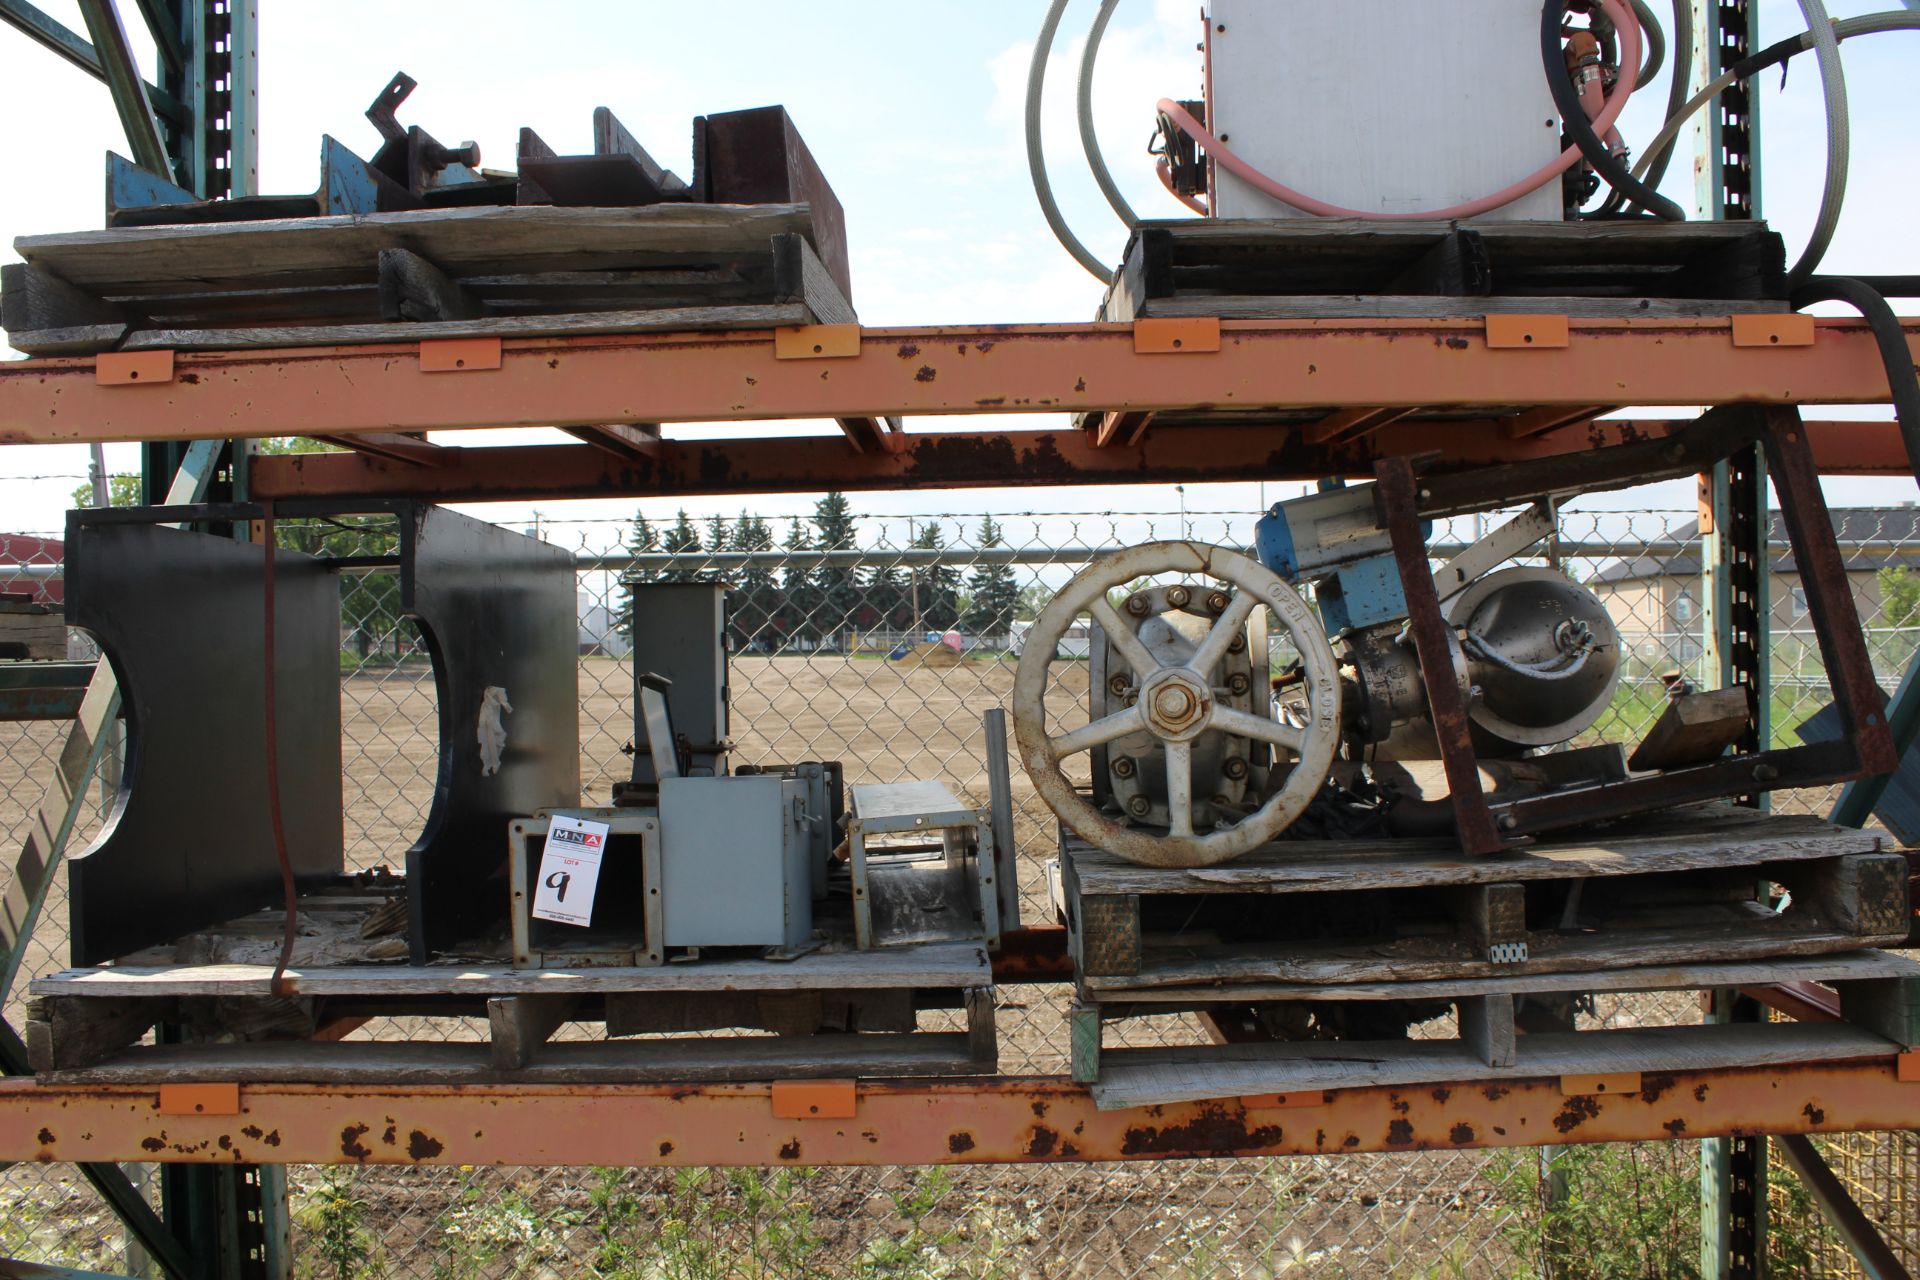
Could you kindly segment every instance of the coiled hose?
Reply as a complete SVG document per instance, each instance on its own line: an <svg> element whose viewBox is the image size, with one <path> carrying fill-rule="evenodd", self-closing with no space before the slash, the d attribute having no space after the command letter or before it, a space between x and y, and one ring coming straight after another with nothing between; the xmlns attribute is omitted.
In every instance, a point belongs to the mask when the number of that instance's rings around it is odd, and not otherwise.
<svg viewBox="0 0 1920 1280"><path fill-rule="evenodd" d="M1070 229L1054 197L1046 170L1041 125L1041 111L1045 73L1059 24L1069 0L1052 0L1037 39L1029 69L1025 110L1025 138L1031 179L1046 221L1059 241L1079 263L1104 284L1110 284L1114 274Z"/></svg>
<svg viewBox="0 0 1920 1280"><path fill-rule="evenodd" d="M1869 323L1888 376L1890 395L1911 468L1920 481L1920 371L1916 370L1911 350L1897 315L1881 293L1861 280L1837 277L1819 277L1806 282L1793 292L1790 304L1797 309L1823 301L1841 301L1852 307Z"/></svg>
<svg viewBox="0 0 1920 1280"><path fill-rule="evenodd" d="M1107 28L1121 0L1103 0L1088 35L1080 65L1077 88L1077 116L1083 151L1097 185L1120 220L1131 230L1141 221L1111 176L1098 140L1093 113L1093 85L1099 51Z"/></svg>
<svg viewBox="0 0 1920 1280"><path fill-rule="evenodd" d="M1666 221L1686 221L1685 212L1675 203L1636 180L1622 160L1609 149L1586 114L1578 91L1565 65L1561 28L1569 0L1548 0L1541 9L1540 42L1543 69L1565 129L1586 161L1609 186ZM1622 77L1632 77L1638 72L1622 68Z"/></svg>

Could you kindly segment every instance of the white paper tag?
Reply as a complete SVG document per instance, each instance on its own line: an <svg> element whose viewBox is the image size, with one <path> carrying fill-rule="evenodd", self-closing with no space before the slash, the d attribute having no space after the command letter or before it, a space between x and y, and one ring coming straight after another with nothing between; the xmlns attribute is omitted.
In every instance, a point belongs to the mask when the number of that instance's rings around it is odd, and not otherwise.
<svg viewBox="0 0 1920 1280"><path fill-rule="evenodd" d="M609 828L608 824L555 815L551 819L546 843L537 874L532 915L536 918L579 926L590 924L595 893Z"/></svg>

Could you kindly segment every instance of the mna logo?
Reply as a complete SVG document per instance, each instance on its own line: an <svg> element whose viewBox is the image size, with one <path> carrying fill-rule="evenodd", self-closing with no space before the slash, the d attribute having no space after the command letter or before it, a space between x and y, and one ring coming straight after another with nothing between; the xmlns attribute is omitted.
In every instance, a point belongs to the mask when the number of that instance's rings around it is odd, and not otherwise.
<svg viewBox="0 0 1920 1280"><path fill-rule="evenodd" d="M576 831L567 827L550 832L549 840L555 843L574 846L591 850L601 850L604 838L595 834Z"/></svg>

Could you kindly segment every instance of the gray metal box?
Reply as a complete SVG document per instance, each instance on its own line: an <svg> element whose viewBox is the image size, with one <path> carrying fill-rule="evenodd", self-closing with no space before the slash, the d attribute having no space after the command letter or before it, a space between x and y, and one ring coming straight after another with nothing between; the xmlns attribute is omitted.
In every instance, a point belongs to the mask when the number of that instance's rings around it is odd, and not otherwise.
<svg viewBox="0 0 1920 1280"><path fill-rule="evenodd" d="M709 778L673 778L662 780L660 795L664 937L666 946L801 946L812 933L812 876L806 808L807 782L765 775Z"/></svg>

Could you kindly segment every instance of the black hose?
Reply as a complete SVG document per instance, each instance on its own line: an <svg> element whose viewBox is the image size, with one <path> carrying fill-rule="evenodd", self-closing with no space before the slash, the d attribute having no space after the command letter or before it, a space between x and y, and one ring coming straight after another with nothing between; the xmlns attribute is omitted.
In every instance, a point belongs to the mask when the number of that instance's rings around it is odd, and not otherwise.
<svg viewBox="0 0 1920 1280"><path fill-rule="evenodd" d="M1906 335L1896 314L1881 293L1860 280L1840 277L1813 277L1791 295L1791 304L1796 310L1821 301L1841 301L1852 307L1867 321L1873 333L1887 374L1895 414L1916 480L1920 480L1920 371L1916 369Z"/></svg>
<svg viewBox="0 0 1920 1280"><path fill-rule="evenodd" d="M1541 50L1544 70L1567 131L1593 170L1614 189L1623 192L1626 198L1667 221L1686 221L1686 215L1678 205L1642 184L1632 176L1624 162L1612 154L1593 129L1565 63L1560 30L1569 0L1546 0L1541 13ZM1635 75L1637 68L1621 70L1623 75Z"/></svg>

